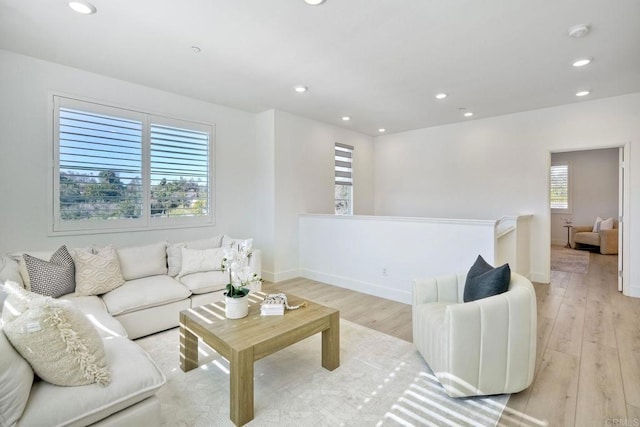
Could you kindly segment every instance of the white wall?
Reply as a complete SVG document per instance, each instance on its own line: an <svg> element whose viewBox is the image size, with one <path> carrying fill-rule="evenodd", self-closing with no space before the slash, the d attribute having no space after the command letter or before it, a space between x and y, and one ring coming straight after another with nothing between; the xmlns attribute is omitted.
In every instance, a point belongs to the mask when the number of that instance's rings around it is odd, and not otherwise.
<svg viewBox="0 0 640 427"><path fill-rule="evenodd" d="M630 198L628 224L629 233L627 260L640 256L640 226L633 226L640 223L640 93L578 103L556 107L377 137L375 141L374 161L375 215L473 218L486 219L508 214L530 213L534 215L531 225L532 245L531 267L533 280L545 282L549 281L550 213L548 205L548 170L551 152L612 147L630 143L629 176ZM625 293L640 297L640 269L630 270L631 266L625 266L629 276Z"/></svg>
<svg viewBox="0 0 640 427"><path fill-rule="evenodd" d="M130 83L0 50L0 148L0 192L3 202L0 211L0 252L22 250L54 249L63 243L72 246L113 243L118 246L133 245L165 239L175 241L223 233L238 237L249 236L255 233L254 214L257 206L255 198L256 140L255 115ZM177 118L211 123L215 124L215 202L216 224L210 227L74 236L49 236L52 209L49 197L52 179L52 113L50 99L52 90L72 95Z"/></svg>
<svg viewBox="0 0 640 427"><path fill-rule="evenodd" d="M413 279L431 277L467 271L479 254L489 263L494 264L497 250L495 231L497 220L469 220L416 218L403 218L367 216L300 215L300 276L405 303L411 304Z"/></svg>
<svg viewBox="0 0 640 427"><path fill-rule="evenodd" d="M298 215L302 213L321 213L334 214L334 146L336 141L354 146L354 214L369 214L373 212L373 146L373 138L353 131L308 119L281 111L274 111L275 183L273 197L273 203L275 227L273 231L274 250L272 263L263 264L264 274L268 280L279 281L299 276L298 251Z"/></svg>
<svg viewBox="0 0 640 427"><path fill-rule="evenodd" d="M552 244L563 245L567 244L567 229L563 227L564 223L563 218L571 219L574 225L593 225L597 216L604 218L613 217L618 218L618 200L619 174L618 169L619 157L618 148L607 149L552 153L551 162L570 162L571 213L551 213L551 238Z"/></svg>

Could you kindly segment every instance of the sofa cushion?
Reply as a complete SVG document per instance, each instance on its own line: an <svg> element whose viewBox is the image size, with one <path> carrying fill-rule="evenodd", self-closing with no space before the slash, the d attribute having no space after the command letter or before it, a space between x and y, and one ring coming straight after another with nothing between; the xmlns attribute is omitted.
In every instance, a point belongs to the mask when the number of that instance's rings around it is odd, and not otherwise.
<svg viewBox="0 0 640 427"><path fill-rule="evenodd" d="M575 233L574 238L574 242L584 244L596 246L600 246L601 242L600 241L600 234L596 232L591 232L585 231L587 232L579 232Z"/></svg>
<svg viewBox="0 0 640 427"><path fill-rule="evenodd" d="M125 280L131 280L151 276L167 274L166 242L160 242L154 244L142 246L123 248L117 249L120 266L122 274Z"/></svg>
<svg viewBox="0 0 640 427"><path fill-rule="evenodd" d="M83 314L68 301L56 300L49 298L41 298L30 301L26 311L3 326L3 331L13 346L30 364L38 376L44 380L56 385L71 386L95 383L105 386L109 384L110 379L101 338L95 329Z"/></svg>
<svg viewBox="0 0 640 427"><path fill-rule="evenodd" d="M137 311L146 308L153 307L188 298L191 293L184 286L174 279L167 275L159 275L127 281L120 287L102 296L104 302L110 314L114 316L122 314Z"/></svg>
<svg viewBox="0 0 640 427"><path fill-rule="evenodd" d="M127 337L127 333L125 329L119 321L109 314L105 305L101 298L97 296L77 296L74 294L68 294L59 299L69 301L82 312L91 323L102 338L113 336Z"/></svg>
<svg viewBox="0 0 640 427"><path fill-rule="evenodd" d="M125 281L122 274L118 257L114 248L110 245L103 248L97 249L95 254L90 252L82 251L75 251L76 279L76 285L75 292L77 296L90 295L100 295L110 291L122 285Z"/></svg>
<svg viewBox="0 0 640 427"><path fill-rule="evenodd" d="M4 324L8 323L27 311L32 300L42 299L45 298L44 296L28 291L15 282L7 281L4 285L4 291L8 294L4 303L2 313L2 320Z"/></svg>
<svg viewBox="0 0 640 427"><path fill-rule="evenodd" d="M500 294L507 291L511 276L510 268L508 264L503 265L495 268L489 264L479 255L467 274L463 296L463 302L469 302Z"/></svg>
<svg viewBox="0 0 640 427"><path fill-rule="evenodd" d="M64 244L52 255L49 261L46 261L28 254L24 254L24 259L28 274L30 283L30 291L56 298L60 296L75 291L75 267L73 259Z"/></svg>
<svg viewBox="0 0 640 427"><path fill-rule="evenodd" d="M222 262L224 258L224 252L223 248L217 248L200 250L183 247L181 250L182 256L180 272L177 277L179 278L186 275L194 273L222 270Z"/></svg>
<svg viewBox="0 0 640 427"><path fill-rule="evenodd" d="M229 274L225 271L208 271L206 272L201 272L187 275L180 278L180 282L190 291L194 294L201 294L210 292L214 292L225 289L227 283L229 283Z"/></svg>
<svg viewBox="0 0 640 427"><path fill-rule="evenodd" d="M221 247L222 235L220 235L205 239L168 244L167 249L167 254L168 274L174 278L180 272L181 268L182 258L181 249L185 247L191 249L195 249L200 250L217 248Z"/></svg>
<svg viewBox="0 0 640 427"><path fill-rule="evenodd" d="M20 426L67 425L89 425L151 396L165 383L166 379L155 363L141 347L126 338L112 337L103 340L107 361L111 368L112 380L108 387L102 388L94 384L64 389L62 394L60 388L45 382L36 382L32 389L28 406L20 422Z"/></svg>
<svg viewBox="0 0 640 427"><path fill-rule="evenodd" d="M13 426L21 417L28 400L34 377L33 371L27 361L20 356L7 339L0 327L0 426Z"/></svg>

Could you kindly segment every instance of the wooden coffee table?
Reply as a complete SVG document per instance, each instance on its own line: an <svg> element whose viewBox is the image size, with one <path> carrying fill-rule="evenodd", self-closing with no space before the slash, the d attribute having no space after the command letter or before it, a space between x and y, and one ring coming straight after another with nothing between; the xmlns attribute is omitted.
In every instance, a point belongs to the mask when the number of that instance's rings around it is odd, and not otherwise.
<svg viewBox="0 0 640 427"><path fill-rule="evenodd" d="M240 426L254 419L254 362L317 333L322 332L322 366L331 371L339 367L339 352L340 342L338 310L311 302L305 307L295 310L286 310L284 316L260 316L260 301L252 293L248 316L241 319L225 319L224 314L224 302L208 304L180 312L180 353L181 369L186 372L198 366L198 339L202 340L230 362L230 418L236 425ZM302 301L299 297L286 293L290 305L299 305Z"/></svg>

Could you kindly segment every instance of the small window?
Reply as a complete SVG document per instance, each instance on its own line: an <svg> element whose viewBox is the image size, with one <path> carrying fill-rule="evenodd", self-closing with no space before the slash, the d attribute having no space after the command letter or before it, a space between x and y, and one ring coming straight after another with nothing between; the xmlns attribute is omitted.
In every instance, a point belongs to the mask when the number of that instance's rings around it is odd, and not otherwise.
<svg viewBox="0 0 640 427"><path fill-rule="evenodd" d="M176 226L191 226L201 223L213 223L211 195L212 159L212 126L166 118L144 113L67 98L54 96L55 125L54 130L54 231L108 230Z"/></svg>
<svg viewBox="0 0 640 427"><path fill-rule="evenodd" d="M336 142L335 147L335 214L344 215L353 215L353 182L352 171L353 147Z"/></svg>
<svg viewBox="0 0 640 427"><path fill-rule="evenodd" d="M569 163L555 163L551 165L550 174L550 207L554 212L561 213L570 213L570 193L569 170Z"/></svg>

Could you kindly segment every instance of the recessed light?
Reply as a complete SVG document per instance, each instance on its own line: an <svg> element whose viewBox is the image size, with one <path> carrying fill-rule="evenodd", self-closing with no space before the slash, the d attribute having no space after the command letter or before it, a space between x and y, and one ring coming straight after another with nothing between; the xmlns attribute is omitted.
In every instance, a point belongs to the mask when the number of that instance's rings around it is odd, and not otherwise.
<svg viewBox="0 0 640 427"><path fill-rule="evenodd" d="M195 53L199 53L201 52L201 48L197 46L193 45L195 46L191 46L192 51Z"/></svg>
<svg viewBox="0 0 640 427"><path fill-rule="evenodd" d="M97 10L95 6L90 3L86 1L81 0L79 1L72 1L68 3L69 7L73 10L79 13L88 15L89 14L93 14L97 12Z"/></svg>
<svg viewBox="0 0 640 427"><path fill-rule="evenodd" d="M581 97L586 96L590 94L590 91L588 90L581 90L583 91L578 91L576 94L576 96Z"/></svg>
<svg viewBox="0 0 640 427"><path fill-rule="evenodd" d="M587 58L582 58L577 60L572 63L573 67L582 67L588 65L592 60L592 58L586 57Z"/></svg>
<svg viewBox="0 0 640 427"><path fill-rule="evenodd" d="M294 89L295 91L299 93L303 93L307 91L308 89L308 87L304 86L296 86Z"/></svg>
<svg viewBox="0 0 640 427"><path fill-rule="evenodd" d="M435 98L441 100L441 99L445 99L448 95L445 93L439 93L435 95Z"/></svg>
<svg viewBox="0 0 640 427"><path fill-rule="evenodd" d="M309 5L316 6L321 4L325 2L325 0L305 0L305 4L306 3Z"/></svg>
<svg viewBox="0 0 640 427"><path fill-rule="evenodd" d="M573 38L580 38L585 36L590 32L591 28L591 26L586 24L579 24L574 26L573 26L568 29L568 35Z"/></svg>
<svg viewBox="0 0 640 427"><path fill-rule="evenodd" d="M464 115L465 117L469 117L473 116L474 113L469 111L465 112Z"/></svg>
<svg viewBox="0 0 640 427"><path fill-rule="evenodd" d="M379 128L378 131L379 133L383 133L387 131L386 130L385 128Z"/></svg>
<svg viewBox="0 0 640 427"><path fill-rule="evenodd" d="M347 116L343 116L342 119L343 121L347 121L351 120L351 117Z"/></svg>

